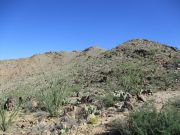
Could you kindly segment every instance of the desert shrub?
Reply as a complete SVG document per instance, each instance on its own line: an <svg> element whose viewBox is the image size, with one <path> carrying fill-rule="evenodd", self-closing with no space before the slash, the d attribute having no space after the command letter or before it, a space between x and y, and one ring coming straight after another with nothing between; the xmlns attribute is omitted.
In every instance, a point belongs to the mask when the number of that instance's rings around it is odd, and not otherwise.
<svg viewBox="0 0 180 135"><path fill-rule="evenodd" d="M104 98L103 96L101 100L104 106L105 105L106 107L110 107L113 106L115 102L114 97L113 95L109 94L105 95Z"/></svg>
<svg viewBox="0 0 180 135"><path fill-rule="evenodd" d="M162 108L159 113L152 105L146 105L135 111L131 113L127 121L125 122L119 121L112 124L114 125L111 131L117 134L117 133L120 135L176 135L180 134L180 113L179 109L171 104L172 105L168 104Z"/></svg>
<svg viewBox="0 0 180 135"><path fill-rule="evenodd" d="M27 97L36 95L35 94L35 92L34 88L30 88L32 87L27 85L25 86L21 86L16 89L16 90L8 92L8 93L9 96L18 97L16 98L21 97L24 99Z"/></svg>
<svg viewBox="0 0 180 135"><path fill-rule="evenodd" d="M168 105L172 105L171 106L176 108L179 109L180 109L180 97L178 96L176 97L172 98L174 99L169 100Z"/></svg>
<svg viewBox="0 0 180 135"><path fill-rule="evenodd" d="M173 61L175 64L179 64L180 63L180 59L178 58L174 58Z"/></svg>
<svg viewBox="0 0 180 135"><path fill-rule="evenodd" d="M143 90L144 84L143 86L144 80L144 73L143 69L140 64L132 62L128 62L124 64L120 64L119 66L113 68L113 73L108 83L109 90L114 91L120 91L132 93L137 93L141 91L142 88Z"/></svg>
<svg viewBox="0 0 180 135"><path fill-rule="evenodd" d="M102 105L106 106L107 107L115 106L114 105L114 104L120 101L125 101L127 99L128 95L128 93L121 91L115 91L110 93L108 93L104 96L98 99L101 101Z"/></svg>
<svg viewBox="0 0 180 135"><path fill-rule="evenodd" d="M66 82L64 82L66 81L61 79L51 83L47 88L40 91L39 92L38 96L37 97L37 98L39 102L41 107L45 108L50 114L50 116L56 116L61 112L59 112L62 105L64 105L66 103L67 99L66 99L68 95L68 86Z"/></svg>
<svg viewBox="0 0 180 135"><path fill-rule="evenodd" d="M125 62L113 67L111 75L108 77L107 82L107 86L105 89L108 91L120 91L127 92L132 94L136 94L143 90L151 89L152 91L159 90L166 90L169 88L173 88L178 84L180 80L180 76L179 71L171 70L166 70L166 71L161 68L155 63L152 61L148 61L148 62L143 60L139 61L133 60L134 61L129 61Z"/></svg>
<svg viewBox="0 0 180 135"><path fill-rule="evenodd" d="M14 120L18 114L18 113L20 110L20 108L21 104L18 105L14 107L12 111L6 111L3 104L1 104L0 107L0 128L2 131L6 131L13 123ZM2 99L1 98L1 102L5 103L6 99L6 98Z"/></svg>
<svg viewBox="0 0 180 135"><path fill-rule="evenodd" d="M171 70L170 70L166 72L162 72L157 76L151 78L150 83L153 87L157 89L158 88L163 90L167 90L168 88L172 88L176 85L175 84L179 83L180 79L180 74L177 72L175 72Z"/></svg>

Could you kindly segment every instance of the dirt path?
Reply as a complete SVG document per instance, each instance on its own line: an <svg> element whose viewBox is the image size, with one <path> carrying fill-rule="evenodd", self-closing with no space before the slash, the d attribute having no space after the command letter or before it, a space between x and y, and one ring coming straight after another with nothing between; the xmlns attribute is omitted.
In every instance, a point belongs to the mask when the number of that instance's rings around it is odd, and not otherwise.
<svg viewBox="0 0 180 135"><path fill-rule="evenodd" d="M112 121L118 119L123 119L127 117L127 112L121 112L119 113L113 115L115 116L111 117L106 117L98 118L98 123L94 125L92 125L86 124L79 127L77 132L73 134L76 135L95 135L104 133L106 130L106 124L107 124ZM177 91L160 91L153 94L153 96L149 96L147 99L147 101L153 100L154 103L158 110L159 109L168 101L168 100L173 98L180 97L180 90L175 90ZM72 133L71 135L73 135Z"/></svg>

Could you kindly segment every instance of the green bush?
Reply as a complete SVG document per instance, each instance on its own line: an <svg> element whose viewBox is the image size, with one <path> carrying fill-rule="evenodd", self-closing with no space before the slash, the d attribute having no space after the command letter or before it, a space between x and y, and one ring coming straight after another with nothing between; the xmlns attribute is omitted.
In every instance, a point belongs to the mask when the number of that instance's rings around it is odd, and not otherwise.
<svg viewBox="0 0 180 135"><path fill-rule="evenodd" d="M113 132L120 135L179 135L180 133L180 113L179 109L169 104L165 106L159 112L151 105L147 105L131 113L127 121L113 123L113 124L115 128L112 128L111 132Z"/></svg>
<svg viewBox="0 0 180 135"><path fill-rule="evenodd" d="M60 111L62 105L64 105L67 99L68 91L68 87L67 83L63 80L57 80L59 81L52 82L50 85L50 86L43 90L39 92L38 96L37 97L37 98L39 102L41 107L43 107L49 112L51 117L59 115Z"/></svg>
<svg viewBox="0 0 180 135"><path fill-rule="evenodd" d="M103 97L100 98L101 103L102 101L102 105L104 105L106 107L110 107L114 106L114 104L120 101L125 101L127 97L127 94L129 94L122 91L113 91L115 92L108 93Z"/></svg>
<svg viewBox="0 0 180 135"><path fill-rule="evenodd" d="M177 73L171 70L167 70L169 71L159 73L159 75L151 78L150 83L149 81L150 85L151 85L155 88L158 89L158 88L162 90L167 90L168 88L172 88L177 85L174 85L178 83L179 83L180 77L180 75L178 71Z"/></svg>
<svg viewBox="0 0 180 135"><path fill-rule="evenodd" d="M110 107L114 105L115 101L114 100L114 96L110 94L109 94L104 97L102 99L103 104L107 107Z"/></svg>
<svg viewBox="0 0 180 135"><path fill-rule="evenodd" d="M118 66L113 69L113 73L111 79L108 83L109 85L109 90L114 91L120 91L132 93L137 93L141 91L144 87L144 84L145 74L143 70L143 67L139 64L132 62L127 62L129 63L122 64Z"/></svg>

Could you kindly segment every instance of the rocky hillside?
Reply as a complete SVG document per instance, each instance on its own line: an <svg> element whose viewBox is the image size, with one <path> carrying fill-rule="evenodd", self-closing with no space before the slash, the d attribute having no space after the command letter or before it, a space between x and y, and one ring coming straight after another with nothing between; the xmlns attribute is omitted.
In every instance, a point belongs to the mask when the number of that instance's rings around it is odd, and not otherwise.
<svg viewBox="0 0 180 135"><path fill-rule="evenodd" d="M145 134L150 135L155 134L164 135L164 133L176 135L180 133L180 117L179 113L180 103L179 99L180 93L180 52L178 49L152 41L141 39L134 39L126 42L110 50L106 50L93 46L82 51L64 52L50 52L32 56L33 57L14 60L6 60L0 61L0 90L1 94L0 99L0 134L35 135L60 135L64 134L75 135L120 135ZM155 108L151 106L152 100ZM172 102L168 103L171 98Z"/></svg>
<svg viewBox="0 0 180 135"><path fill-rule="evenodd" d="M145 76L144 81L154 81L162 79L168 79L160 75L167 75L169 79L174 79L170 81L174 81L179 78L180 58L180 51L176 48L165 45L158 43L146 40L134 39L136 40L130 40L116 47L111 50L104 50L97 47L91 47L83 51L63 52L50 52L43 54L35 55L29 58L26 58L14 60L8 60L0 61L0 91L4 91L15 90L20 87L24 87L31 86L33 90L43 86L44 81L48 81L48 77L53 78L56 76L67 76L66 79L70 82L82 85L84 88L91 87L107 89L107 84L113 83L117 82L119 78L123 73L119 70L123 65L125 69L128 65L136 66L141 69ZM176 78L169 78L172 74L176 74ZM115 85L120 85L116 83Z"/></svg>

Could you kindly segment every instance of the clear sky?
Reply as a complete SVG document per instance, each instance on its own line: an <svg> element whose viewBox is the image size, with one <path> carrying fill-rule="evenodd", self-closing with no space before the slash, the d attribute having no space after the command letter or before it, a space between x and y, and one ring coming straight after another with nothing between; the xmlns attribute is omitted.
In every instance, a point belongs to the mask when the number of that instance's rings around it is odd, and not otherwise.
<svg viewBox="0 0 180 135"><path fill-rule="evenodd" d="M81 50L93 45L96 45L103 48L110 49L127 40L137 38L143 38L171 45L180 48L180 0L0 0L0 59L7 59L25 57L31 56L31 55L48 51L58 51L63 50L67 51L76 50Z"/></svg>

